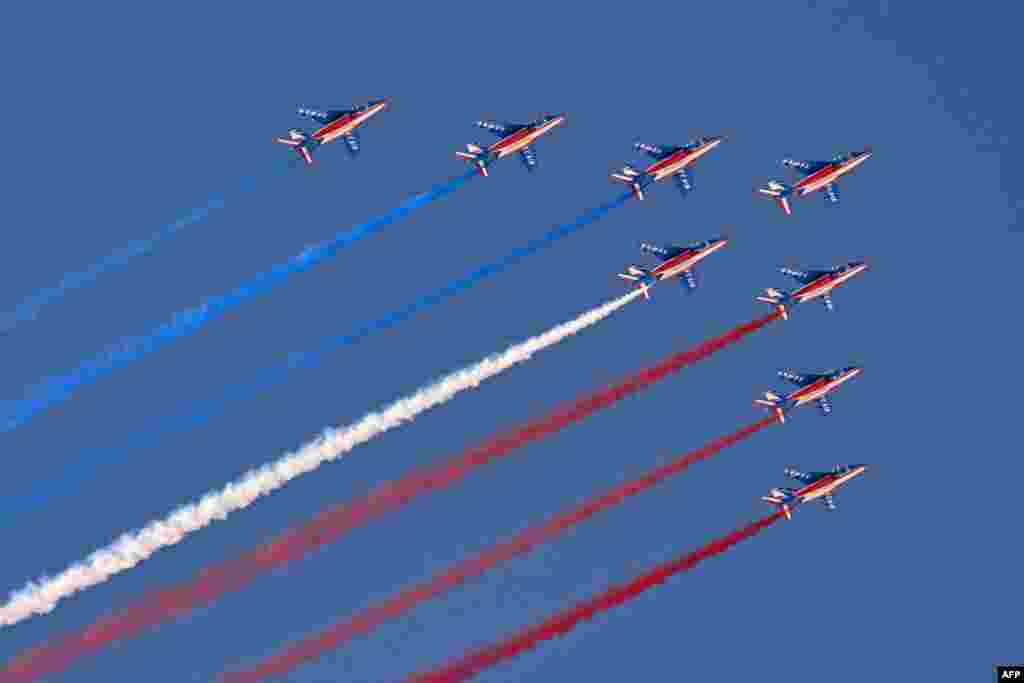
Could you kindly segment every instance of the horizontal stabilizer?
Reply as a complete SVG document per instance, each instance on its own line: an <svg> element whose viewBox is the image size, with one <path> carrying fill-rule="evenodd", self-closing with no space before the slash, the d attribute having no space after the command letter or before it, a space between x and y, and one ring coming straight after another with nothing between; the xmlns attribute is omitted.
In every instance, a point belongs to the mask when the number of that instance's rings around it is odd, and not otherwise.
<svg viewBox="0 0 1024 683"><path fill-rule="evenodd" d="M466 145L467 152L457 151L456 156L472 162L476 165L483 176L488 176L486 155L485 150L479 145L474 143L470 143Z"/></svg>
<svg viewBox="0 0 1024 683"><path fill-rule="evenodd" d="M610 175L614 180L631 185L634 193L638 200L643 200L643 187L645 183L640 172L628 165L623 168L622 173L614 173Z"/></svg>
<svg viewBox="0 0 1024 683"><path fill-rule="evenodd" d="M774 288L767 288L764 295L756 297L756 300L775 306L779 314L784 320L788 320L789 305L791 301L788 293Z"/></svg>
<svg viewBox="0 0 1024 683"><path fill-rule="evenodd" d="M791 215L792 212L789 201L789 197L793 192L793 188L786 184L776 180L772 180L763 188L759 188L758 192L763 195L774 198L787 215Z"/></svg>

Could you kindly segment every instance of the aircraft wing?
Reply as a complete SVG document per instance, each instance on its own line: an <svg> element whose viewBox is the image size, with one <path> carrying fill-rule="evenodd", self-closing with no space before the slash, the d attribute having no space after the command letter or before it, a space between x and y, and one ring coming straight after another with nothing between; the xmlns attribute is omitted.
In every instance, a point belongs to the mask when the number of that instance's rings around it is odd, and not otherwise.
<svg viewBox="0 0 1024 683"><path fill-rule="evenodd" d="M323 125L328 124L347 114L352 113L350 110L337 110L319 111L306 108L301 108L297 111L300 116L312 119Z"/></svg>
<svg viewBox="0 0 1024 683"><path fill-rule="evenodd" d="M532 171L536 169L538 164L538 160L535 151L531 146L526 146L520 152L520 157L523 163L526 167L528 171Z"/></svg>
<svg viewBox="0 0 1024 683"><path fill-rule="evenodd" d="M682 284L686 287L688 291L692 292L697 289L698 283L693 269L690 269L683 272L680 279Z"/></svg>
<svg viewBox="0 0 1024 683"><path fill-rule="evenodd" d="M354 157L359 154L361 147L360 141L357 132L354 130L347 135L341 136L349 152L350 156Z"/></svg>
<svg viewBox="0 0 1024 683"><path fill-rule="evenodd" d="M804 174L808 174L811 173L819 162L806 161L787 158L782 160L782 164Z"/></svg>
<svg viewBox="0 0 1024 683"><path fill-rule="evenodd" d="M836 510L836 506L832 495L826 495L822 497L822 501L827 510L832 511Z"/></svg>
<svg viewBox="0 0 1024 683"><path fill-rule="evenodd" d="M784 274L794 278L802 284L808 284L818 277L816 273L808 271L800 271L784 267L779 270Z"/></svg>
<svg viewBox="0 0 1024 683"><path fill-rule="evenodd" d="M817 400L817 402L820 410L823 415L829 415L832 411L832 406L830 401L827 396L824 396Z"/></svg>
<svg viewBox="0 0 1024 683"><path fill-rule="evenodd" d="M520 125L490 121L478 121L474 124L479 127L492 132L501 137L507 136L522 127Z"/></svg>
<svg viewBox="0 0 1024 683"><path fill-rule="evenodd" d="M815 376L799 374L787 370L783 370L778 373L781 378L801 387L811 383L817 378Z"/></svg>
<svg viewBox="0 0 1024 683"><path fill-rule="evenodd" d="M680 192L684 197L693 190L694 187L692 177L688 169L685 168L674 174L673 179Z"/></svg>
<svg viewBox="0 0 1024 683"><path fill-rule="evenodd" d="M656 160L662 159L680 149L677 147L653 145L639 142L634 145L635 149L646 152L650 157Z"/></svg>
<svg viewBox="0 0 1024 683"><path fill-rule="evenodd" d="M825 188L824 196L827 204L837 204L839 201L838 187L836 183L830 183Z"/></svg>
<svg viewBox="0 0 1024 683"><path fill-rule="evenodd" d="M787 467L784 471L785 475L802 483L807 484L811 483L819 477L819 473L805 473L793 468Z"/></svg>
<svg viewBox="0 0 1024 683"><path fill-rule="evenodd" d="M784 159L782 162L783 165L791 168L803 175L810 175L832 164L830 161Z"/></svg>

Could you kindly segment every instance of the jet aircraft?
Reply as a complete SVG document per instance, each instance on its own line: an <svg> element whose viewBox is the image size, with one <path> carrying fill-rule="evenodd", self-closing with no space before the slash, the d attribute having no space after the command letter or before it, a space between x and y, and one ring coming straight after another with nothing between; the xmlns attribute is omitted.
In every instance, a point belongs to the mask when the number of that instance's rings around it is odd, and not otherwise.
<svg viewBox="0 0 1024 683"><path fill-rule="evenodd" d="M727 245L729 240L723 237L717 237L683 246L671 245L660 247L647 244L640 244L641 251L655 255L662 260L661 264L652 269L635 266L630 266L625 273L619 273L618 276L626 280L637 282L645 297L649 299L649 288L658 282L674 277L679 277L682 284L690 291L696 290L698 284L693 267L704 258Z"/></svg>
<svg viewBox="0 0 1024 683"><path fill-rule="evenodd" d="M766 288L764 296L757 297L758 300L775 306L784 320L788 320L789 309L794 306L820 297L828 311L835 310L831 295L834 289L868 269L868 265L863 262L850 262L850 263L823 270L799 271L787 268L780 268L781 272L794 278L802 285L796 291L788 292L772 288Z"/></svg>
<svg viewBox="0 0 1024 683"><path fill-rule="evenodd" d="M868 467L863 464L854 465L835 465L831 471L802 473L794 468L786 468L783 475L801 482L805 485L798 489L786 488L774 488L762 499L780 508L788 519L792 519L792 510L798 505L820 499L829 512L837 509L832 496L836 490L854 478L864 473Z"/></svg>
<svg viewBox="0 0 1024 683"><path fill-rule="evenodd" d="M630 185L637 199L643 200L644 196L643 189L653 183L671 177L684 197L692 191L694 186L690 168L696 160L719 145L725 138L721 136L710 136L698 138L681 146L658 146L640 142L634 143L634 149L645 152L656 161L644 171L640 171L631 164L627 164L620 173L613 173L611 177L616 180Z"/></svg>
<svg viewBox="0 0 1024 683"><path fill-rule="evenodd" d="M837 156L827 161L799 161L791 159L783 159L782 164L796 170L801 177L793 186L777 180L770 181L767 186L758 190L763 195L774 198L787 215L791 215L790 199L804 196L819 190L824 190L826 203L836 205L839 201L838 179L856 168L874 154L869 147L861 151Z"/></svg>
<svg viewBox="0 0 1024 683"><path fill-rule="evenodd" d="M794 408L801 406L812 401L816 401L822 414L827 415L832 412L832 407L827 395L842 384L860 374L864 369L852 366L846 368L834 370L819 374L798 374L785 370L779 372L780 377L796 385L799 388L786 395L780 395L771 391L765 392L765 399L755 399L755 404L765 406L776 412L780 423L785 423L785 414Z"/></svg>
<svg viewBox="0 0 1024 683"><path fill-rule="evenodd" d="M299 116L317 121L322 126L311 135L299 128L289 130L287 138L275 138L276 142L290 146L309 165L313 164L312 152L320 146L341 138L344 142L351 156L355 157L360 152L361 146L357 129L374 116L391 105L389 99L381 99L362 105L340 110L318 111L302 107L298 111Z"/></svg>
<svg viewBox="0 0 1024 683"><path fill-rule="evenodd" d="M477 121L474 125L497 134L499 141L486 148L477 143L466 144L466 152L456 151L456 155L476 165L482 175L488 176L488 166L495 161L513 153L518 152L523 163L529 172L535 170L538 164L538 160L532 145L537 139L565 121L566 117L563 113L544 116L534 121L525 124L517 123L486 121Z"/></svg>

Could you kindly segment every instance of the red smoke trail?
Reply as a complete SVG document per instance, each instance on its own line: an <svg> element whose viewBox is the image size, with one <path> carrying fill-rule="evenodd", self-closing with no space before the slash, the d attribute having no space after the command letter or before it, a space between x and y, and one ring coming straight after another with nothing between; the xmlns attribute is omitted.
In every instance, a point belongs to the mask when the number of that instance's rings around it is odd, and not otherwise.
<svg viewBox="0 0 1024 683"><path fill-rule="evenodd" d="M356 637L367 633L386 621L395 618L428 600L439 596L480 575L501 563L532 550L535 546L553 539L568 529L685 470L691 465L714 456L724 449L745 439L777 421L774 415L714 441L639 478L616 487L610 491L548 521L530 528L515 537L453 567L425 582L406 590L383 602L369 608L348 621L340 622L320 633L302 640L250 670L225 675L223 680L232 683L254 683L285 674L302 665L316 660L326 652L339 647Z"/></svg>
<svg viewBox="0 0 1024 683"><path fill-rule="evenodd" d="M705 559L722 553L741 541L754 536L783 517L783 513L776 512L726 536L715 540L697 550L658 567L627 584L613 587L589 600L556 614L538 625L526 629L502 642L469 653L461 659L432 672L415 675L408 678L408 683L451 683L468 680L484 670L534 647L543 641L568 633L580 622L618 606L663 582L674 575L692 569Z"/></svg>
<svg viewBox="0 0 1024 683"><path fill-rule="evenodd" d="M113 642L135 636L147 629L214 601L225 594L242 589L260 575L309 554L387 512L398 508L430 490L445 488L465 476L473 469L507 455L522 446L556 432L657 382L689 365L704 359L760 329L781 316L775 312L705 342L690 350L677 354L614 385L577 400L519 428L494 437L439 466L414 472L404 478L378 486L366 497L351 503L332 506L307 523L287 531L263 546L239 558L203 570L190 581L145 596L138 602L111 616L101 619L83 631L71 634L51 644L40 645L19 655L0 671L0 683L23 683L64 670L80 657L93 653Z"/></svg>

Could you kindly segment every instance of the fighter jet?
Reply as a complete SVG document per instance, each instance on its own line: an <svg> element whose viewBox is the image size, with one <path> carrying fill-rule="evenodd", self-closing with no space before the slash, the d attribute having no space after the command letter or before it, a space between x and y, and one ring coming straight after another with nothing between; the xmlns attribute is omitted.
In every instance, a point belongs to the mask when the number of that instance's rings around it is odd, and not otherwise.
<svg viewBox="0 0 1024 683"><path fill-rule="evenodd" d="M834 466L831 471L803 473L793 468L787 468L783 471L785 476L801 482L805 485L798 489L786 488L774 488L762 499L780 508L788 519L792 519L792 510L798 505L818 499L821 499L827 510L832 511L836 509L833 497L834 492L849 481L865 472L868 467L863 464Z"/></svg>
<svg viewBox="0 0 1024 683"><path fill-rule="evenodd" d="M312 153L316 148L340 138L344 141L351 157L355 157L360 151L361 147L357 129L372 117L390 106L390 100L384 99L370 102L364 105L341 110L317 111L302 107L298 111L299 116L312 119L320 123L321 127L311 135L299 128L289 130L287 138L275 138L276 142L290 146L309 165L313 164Z"/></svg>
<svg viewBox="0 0 1024 683"><path fill-rule="evenodd" d="M629 184L632 188L635 196L640 200L644 199L643 189L652 183L671 177L684 198L695 188L689 168L699 158L719 145L725 138L721 136L699 137L683 146L659 146L638 142L634 144L634 149L645 152L656 161L644 171L640 171L631 164L627 164L620 173L614 173L610 176L615 180Z"/></svg>
<svg viewBox="0 0 1024 683"><path fill-rule="evenodd" d="M837 156L828 161L799 161L791 159L783 159L782 164L796 170L801 177L793 186L777 180L770 181L767 186L758 190L763 195L774 198L787 215L791 215L790 198L802 197L815 191L824 189L826 202L830 204L837 204L839 200L837 180L842 176L850 172L871 157L873 153L869 147L862 151Z"/></svg>
<svg viewBox="0 0 1024 683"><path fill-rule="evenodd" d="M704 258L727 245L729 240L723 237L717 237L707 240L696 242L686 246L671 245L659 247L648 244L640 244L641 252L653 254L662 260L661 264L652 269L635 266L630 266L625 273L617 274L621 278L638 283L638 287L642 290L645 298L649 299L649 288L658 282L674 277L680 277L680 281L691 293L698 285L693 267Z"/></svg>
<svg viewBox="0 0 1024 683"><path fill-rule="evenodd" d="M850 366L846 368L834 370L819 374L798 374L785 370L779 372L780 377L798 386L796 390L784 396L771 391L765 392L765 399L755 399L755 404L768 407L777 414L780 423L785 423L785 414L791 410L812 401L816 401L822 414L827 415L832 412L832 407L827 395L843 383L862 373L862 368Z"/></svg>
<svg viewBox="0 0 1024 683"><path fill-rule="evenodd" d="M788 320L789 309L793 306L820 297L828 311L834 311L834 305L830 295L835 288L868 269L868 264L861 262L850 262L850 263L823 270L799 271L781 267L781 272L798 280L802 286L792 293L768 287L765 291L765 295L757 297L758 300L775 306L784 320Z"/></svg>
<svg viewBox="0 0 1024 683"><path fill-rule="evenodd" d="M523 163L529 172L535 170L538 164L537 156L531 145L539 138L553 128L563 123L566 117L563 113L544 116L534 121L525 124L487 121L478 121L473 125L494 132L501 140L486 148L476 143L466 144L467 152L456 152L456 155L476 165L484 176L488 175L487 167L494 161L513 153L518 152Z"/></svg>

